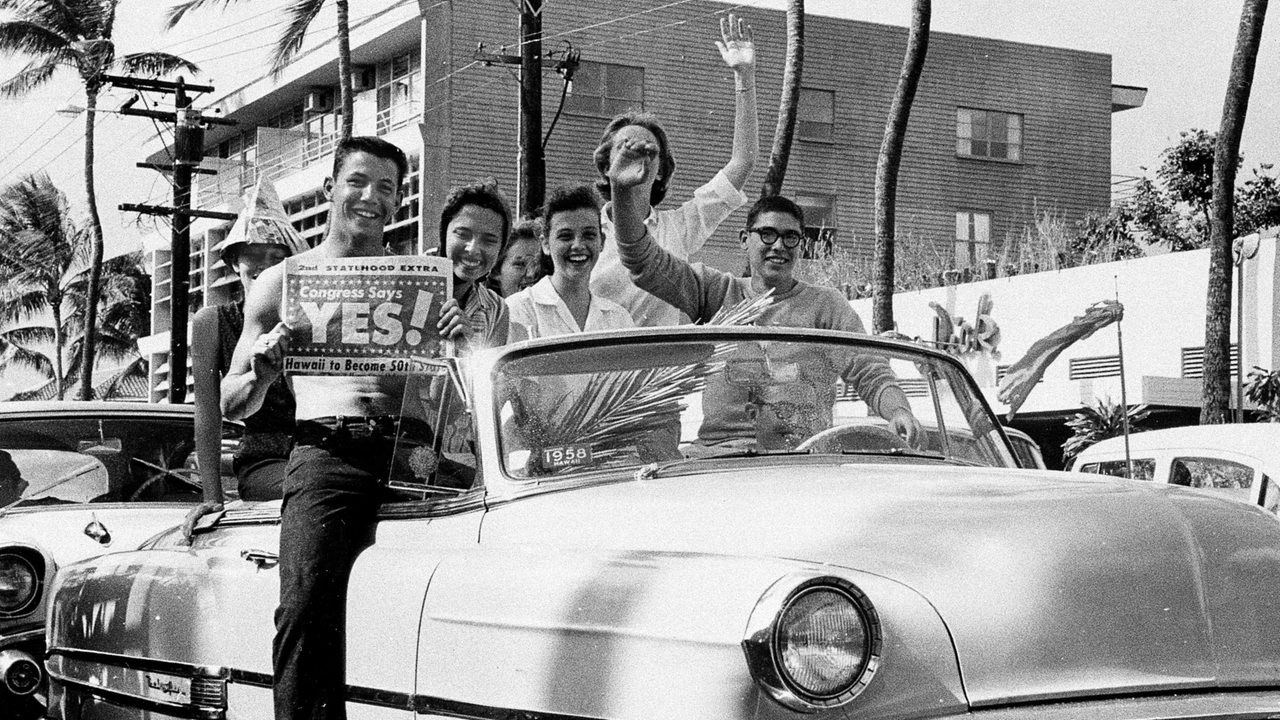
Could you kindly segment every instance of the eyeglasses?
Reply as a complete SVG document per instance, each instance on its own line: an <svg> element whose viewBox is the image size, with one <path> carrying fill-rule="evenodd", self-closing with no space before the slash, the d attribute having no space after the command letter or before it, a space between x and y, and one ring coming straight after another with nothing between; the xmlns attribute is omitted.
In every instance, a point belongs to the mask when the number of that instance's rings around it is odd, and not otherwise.
<svg viewBox="0 0 1280 720"><path fill-rule="evenodd" d="M803 233L793 230L781 232L774 227L764 227L752 228L746 232L758 234L763 243L767 245L772 245L780 239L784 247L790 249L796 248L804 238Z"/></svg>

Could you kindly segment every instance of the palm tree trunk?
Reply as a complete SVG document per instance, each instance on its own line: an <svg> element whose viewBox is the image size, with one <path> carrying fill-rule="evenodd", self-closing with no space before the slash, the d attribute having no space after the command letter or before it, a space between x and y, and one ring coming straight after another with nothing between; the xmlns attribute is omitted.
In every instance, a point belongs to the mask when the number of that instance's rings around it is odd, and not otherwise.
<svg viewBox="0 0 1280 720"><path fill-rule="evenodd" d="M354 120L353 115L354 102L349 27L348 0L336 0L338 53L339 87L342 117L339 144L352 137Z"/></svg>
<svg viewBox="0 0 1280 720"><path fill-rule="evenodd" d="M81 358L81 385L78 396L79 400L90 400L93 396L93 367L95 359L97 326L97 309L99 300L104 249L103 234L96 201L94 169L96 106L99 84L91 82L86 84L84 172L86 199L89 214L91 243L91 253L85 297L83 343Z"/></svg>
<svg viewBox="0 0 1280 720"><path fill-rule="evenodd" d="M787 10L787 46L780 106L769 164L762 187L762 196L775 196L781 193L793 140L804 59L804 0L789 0Z"/></svg>
<svg viewBox="0 0 1280 720"><path fill-rule="evenodd" d="M896 187L903 146L911 108L927 54L930 26L931 0L914 0L906 51L896 91L892 102L878 159L875 183L875 243L873 265L873 309L872 332L879 333L894 329L892 301L894 292Z"/></svg>
<svg viewBox="0 0 1280 720"><path fill-rule="evenodd" d="M52 310L52 315L54 338L53 360L54 370L55 396L59 401L64 399L66 389L63 362L63 352L65 341L62 327L61 298L50 298L50 303Z"/></svg>
<svg viewBox="0 0 1280 720"><path fill-rule="evenodd" d="M1237 158L1247 109L1268 0L1245 0L1243 7L1215 150L1213 177L1212 213L1203 376L1203 401L1200 424L1226 423L1229 416L1230 375L1230 339L1232 283L1232 248L1234 237L1234 193Z"/></svg>

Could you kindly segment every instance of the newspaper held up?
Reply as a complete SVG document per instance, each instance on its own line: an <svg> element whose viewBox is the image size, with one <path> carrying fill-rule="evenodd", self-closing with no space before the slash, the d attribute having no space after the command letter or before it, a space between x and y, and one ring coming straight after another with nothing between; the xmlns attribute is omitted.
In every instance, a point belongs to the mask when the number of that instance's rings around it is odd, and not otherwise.
<svg viewBox="0 0 1280 720"><path fill-rule="evenodd" d="M443 343L437 329L442 304L452 293L452 263L446 258L418 256L383 256L351 258L288 258L285 264L282 316L290 330L289 350L285 362L285 372L297 375L407 375L423 370L423 361L441 354Z"/></svg>

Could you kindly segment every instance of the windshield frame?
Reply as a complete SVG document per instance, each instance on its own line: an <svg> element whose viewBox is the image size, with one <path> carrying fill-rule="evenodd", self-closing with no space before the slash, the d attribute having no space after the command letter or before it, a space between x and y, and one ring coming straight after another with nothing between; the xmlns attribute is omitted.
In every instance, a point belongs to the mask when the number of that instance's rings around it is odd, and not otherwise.
<svg viewBox="0 0 1280 720"><path fill-rule="evenodd" d="M500 456L502 418L495 391L503 367L508 363L554 349L586 349L607 345L648 345L668 341L692 342L696 341L721 342L745 340L849 343L896 354L918 355L932 363L944 365L949 371L942 378L944 382L960 383L996 433L1010 468L1018 467L1016 457L999 420L971 375L958 359L942 351L913 342L838 331L795 328L743 326L682 326L678 327L644 328L587 333L525 341L476 354L467 361L464 372L473 402L475 426L480 454L478 459L484 469L486 503L540 491L597 484L629 479L635 474L619 468L586 471L565 476L515 477L508 474ZM767 460L771 455L762 454L756 457Z"/></svg>

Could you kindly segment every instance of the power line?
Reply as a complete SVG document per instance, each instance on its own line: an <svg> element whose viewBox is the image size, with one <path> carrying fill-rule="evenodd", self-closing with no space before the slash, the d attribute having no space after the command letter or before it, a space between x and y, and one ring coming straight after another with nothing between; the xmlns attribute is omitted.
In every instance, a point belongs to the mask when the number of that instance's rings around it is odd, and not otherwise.
<svg viewBox="0 0 1280 720"><path fill-rule="evenodd" d="M43 121L20 141L13 146L14 150L4 156L0 161L5 160L15 154L18 149L23 147L46 125L51 121L56 113L50 113ZM79 89L71 93L63 102L64 105L70 102L79 93Z"/></svg>

